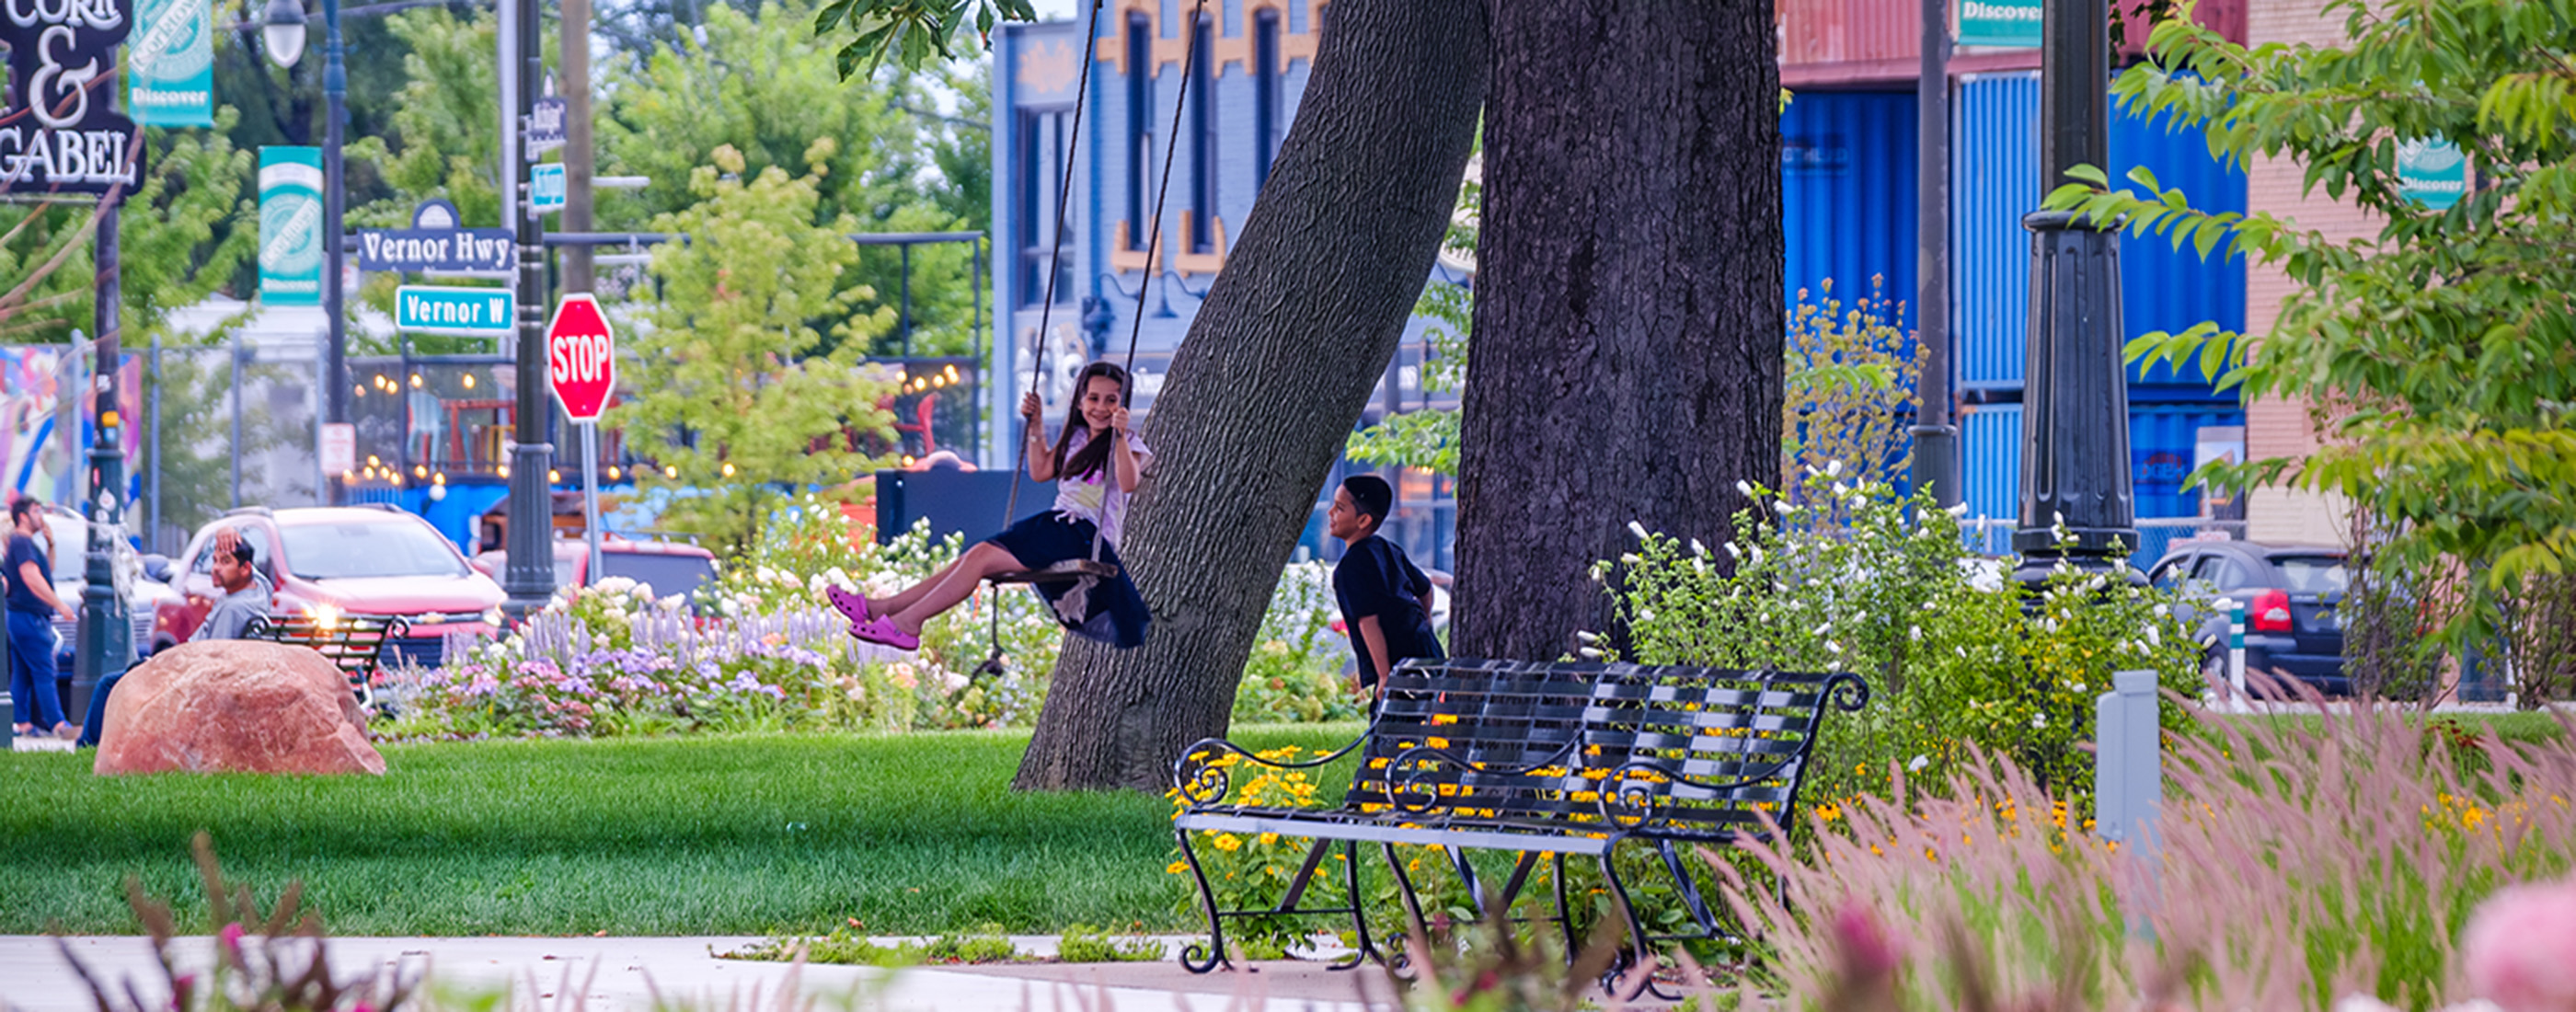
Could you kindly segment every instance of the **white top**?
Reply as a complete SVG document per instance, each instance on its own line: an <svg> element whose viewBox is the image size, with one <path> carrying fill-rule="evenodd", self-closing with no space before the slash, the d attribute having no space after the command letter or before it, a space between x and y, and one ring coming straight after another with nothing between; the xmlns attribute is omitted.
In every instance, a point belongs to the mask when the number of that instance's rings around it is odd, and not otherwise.
<svg viewBox="0 0 2576 1012"><path fill-rule="evenodd" d="M1084 477L1059 476L1054 511L1068 520L1091 521L1097 525L1104 539L1113 546L1119 543L1129 494L1118 488L1114 480L1116 465L1114 460L1107 460L1099 471ZM1140 478L1149 470L1155 454L1132 430L1125 435L1128 447L1135 458ZM1089 430L1078 431L1067 447L1066 457L1069 461L1089 440Z"/></svg>

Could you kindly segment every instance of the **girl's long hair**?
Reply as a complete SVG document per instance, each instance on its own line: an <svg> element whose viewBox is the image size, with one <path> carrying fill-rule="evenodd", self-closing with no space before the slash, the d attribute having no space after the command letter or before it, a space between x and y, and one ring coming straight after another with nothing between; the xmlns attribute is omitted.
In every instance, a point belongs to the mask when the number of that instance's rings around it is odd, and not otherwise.
<svg viewBox="0 0 2576 1012"><path fill-rule="evenodd" d="M1127 407L1130 391L1130 377L1124 368L1106 361L1097 361L1085 366L1076 377L1073 396L1066 406L1066 419L1053 450L1057 479L1087 477L1106 468L1112 441L1094 435L1077 451L1070 451L1072 438L1078 426L1087 432L1089 427L1081 411L1082 399L1092 378L1109 378L1119 386L1119 406Z"/></svg>

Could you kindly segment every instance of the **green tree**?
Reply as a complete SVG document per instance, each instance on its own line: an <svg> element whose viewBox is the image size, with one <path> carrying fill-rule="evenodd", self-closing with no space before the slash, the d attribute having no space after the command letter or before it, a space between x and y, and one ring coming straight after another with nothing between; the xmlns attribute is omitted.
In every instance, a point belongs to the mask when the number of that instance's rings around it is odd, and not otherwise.
<svg viewBox="0 0 2576 1012"><path fill-rule="evenodd" d="M893 323L891 310L854 311L874 294L850 278L857 250L842 234L853 229L848 215L817 221L820 185L836 143L826 136L809 145L806 174L793 178L773 164L744 181L745 158L723 145L689 175L697 205L656 219L655 229L693 237L656 247L651 271L663 290L630 343L628 396L605 421L624 428L631 448L662 470L638 469L646 484L682 490L665 514L667 526L699 534L729 556L757 544L768 517L794 491L843 483L875 466L873 458L853 447L893 437L888 404L897 381L890 370L862 363L857 349Z"/></svg>
<svg viewBox="0 0 2576 1012"><path fill-rule="evenodd" d="M146 141L154 152L150 173L119 209L123 338L130 347L140 345L161 328L170 310L197 302L225 287L256 244L256 211L244 192L251 176L252 154L234 149L224 131L238 115L224 106L213 131L148 130ZM90 332L94 326L92 238L96 208L93 204L0 204L0 280L0 339L16 344L66 341L73 329Z"/></svg>
<svg viewBox="0 0 2576 1012"><path fill-rule="evenodd" d="M2381 225L2375 235L2340 240L2268 212L2207 214L2139 169L2118 189L2096 168L2052 193L2049 205L2194 245L2204 257L2220 247L2287 274L2296 287L2258 345L2206 322L2178 334L2146 334L2128 345L2133 361L2190 361L2245 396L2302 399L2323 419L2324 446L2306 458L2275 458L2204 470L2204 481L2236 490L2276 482L2345 496L2388 528L2381 562L2417 572L2461 572L2467 600L2444 637L2455 644L2485 640L2524 581L2568 573L2576 558L2576 220L2576 0L2333 0L2326 13L2342 15L2348 40L2340 47L2235 45L2182 19L2162 23L2150 39L2155 59L2123 73L2114 92L2134 109L2205 130L2212 151L2244 163L2258 155L2300 165L2305 189L2359 205ZM2399 173L2400 152L2445 139L2465 153L2474 184L2451 207L2435 209L2410 196Z"/></svg>
<svg viewBox="0 0 2576 1012"><path fill-rule="evenodd" d="M738 151L746 179L774 166L801 174L813 138L840 139L816 185L815 223L846 219L846 232L939 232L976 226L953 211L965 202L946 167L971 160L980 171L989 159L987 142L936 116L921 78L937 70L887 72L845 83L830 53L807 30L810 6L772 0L750 14L722 4L708 8L699 32L656 50L635 65L605 67L603 117L597 128L602 173L640 175L651 181L643 190L600 202L600 221L632 220L677 210L697 200L686 181L722 145ZM967 244L917 245L910 254L914 354L963 354L972 338L971 247ZM904 255L894 248L870 247L855 261L853 279L871 291L870 302L887 306L900 301ZM895 354L900 336L891 330L870 332L862 354Z"/></svg>

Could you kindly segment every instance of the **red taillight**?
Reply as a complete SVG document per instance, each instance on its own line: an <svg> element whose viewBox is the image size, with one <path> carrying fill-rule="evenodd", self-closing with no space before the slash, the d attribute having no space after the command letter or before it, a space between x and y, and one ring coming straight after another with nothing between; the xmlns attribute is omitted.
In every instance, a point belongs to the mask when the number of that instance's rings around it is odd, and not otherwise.
<svg viewBox="0 0 2576 1012"><path fill-rule="evenodd" d="M2286 591L2278 589L2269 589L2256 593L2248 610L2251 629L2257 632L2291 632L2293 627L2289 600Z"/></svg>

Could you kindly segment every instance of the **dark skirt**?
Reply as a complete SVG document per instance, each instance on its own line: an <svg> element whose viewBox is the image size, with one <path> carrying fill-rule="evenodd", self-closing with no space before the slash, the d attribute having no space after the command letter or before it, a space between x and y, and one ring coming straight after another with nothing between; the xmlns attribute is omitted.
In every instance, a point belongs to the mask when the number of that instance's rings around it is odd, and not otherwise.
<svg viewBox="0 0 2576 1012"><path fill-rule="evenodd" d="M1082 621L1072 622L1059 613L1057 619L1071 632L1124 650L1143 644L1151 620L1148 609L1112 544L1102 541L1098 548L1098 560L1118 569L1115 579L1097 580L1087 589ZM1062 561L1092 559L1096 528L1090 521L1068 519L1052 510L1027 517L987 540L1009 552L1025 569L1041 569ZM1076 581L1037 582L1031 585L1052 607L1078 585Z"/></svg>

